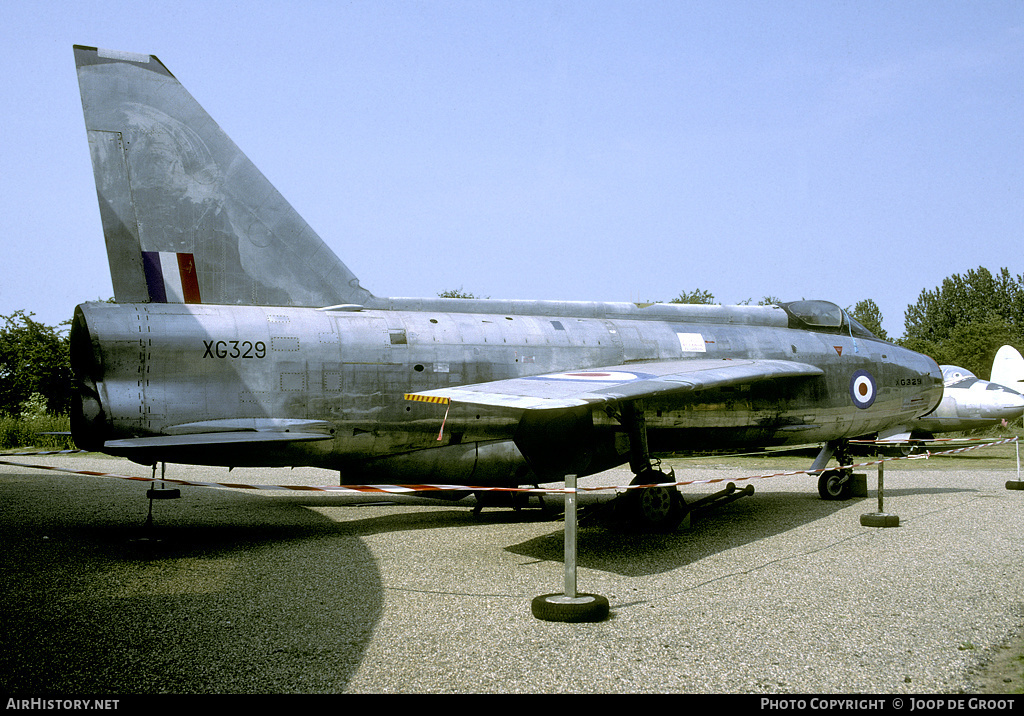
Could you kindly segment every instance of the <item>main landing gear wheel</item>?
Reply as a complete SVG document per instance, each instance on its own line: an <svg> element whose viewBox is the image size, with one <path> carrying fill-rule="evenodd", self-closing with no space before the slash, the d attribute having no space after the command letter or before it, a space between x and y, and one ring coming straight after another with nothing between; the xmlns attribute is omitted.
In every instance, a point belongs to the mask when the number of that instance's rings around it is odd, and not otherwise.
<svg viewBox="0 0 1024 716"><path fill-rule="evenodd" d="M671 482L675 477L650 469L639 475L632 481L632 485L645 485L649 484L654 486L634 490L633 509L635 517L641 526L660 531L670 531L677 527L686 514L686 504L682 496L674 486L657 486L661 482Z"/></svg>
<svg viewBox="0 0 1024 716"><path fill-rule="evenodd" d="M675 518L680 509L679 503L680 498L675 488L655 487L650 487L639 490L639 514L644 523L653 526L670 524Z"/></svg>
<svg viewBox="0 0 1024 716"><path fill-rule="evenodd" d="M837 501L847 500L851 497L853 484L851 479L851 475L840 470L827 470L820 475L818 482L818 489L820 497L824 500Z"/></svg>
<svg viewBox="0 0 1024 716"><path fill-rule="evenodd" d="M609 601L601 595L579 594L575 597L569 597L563 593L538 596L532 600L531 609L533 616L541 620L561 622L597 622L606 619L609 614Z"/></svg>

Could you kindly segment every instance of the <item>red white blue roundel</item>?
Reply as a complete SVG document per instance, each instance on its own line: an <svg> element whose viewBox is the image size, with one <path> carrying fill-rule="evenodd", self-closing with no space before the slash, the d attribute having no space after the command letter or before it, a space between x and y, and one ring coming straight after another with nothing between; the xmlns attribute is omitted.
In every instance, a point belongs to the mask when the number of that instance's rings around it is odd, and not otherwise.
<svg viewBox="0 0 1024 716"><path fill-rule="evenodd" d="M854 404L858 408L865 409L871 406L876 398L877 388L875 380L871 374L864 370L858 370L853 375L850 382L850 394Z"/></svg>

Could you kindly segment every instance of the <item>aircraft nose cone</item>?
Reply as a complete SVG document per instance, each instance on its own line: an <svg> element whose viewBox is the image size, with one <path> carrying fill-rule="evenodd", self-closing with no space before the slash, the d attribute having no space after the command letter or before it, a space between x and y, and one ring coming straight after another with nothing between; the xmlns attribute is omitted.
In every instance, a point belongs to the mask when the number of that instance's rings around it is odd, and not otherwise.
<svg viewBox="0 0 1024 716"><path fill-rule="evenodd" d="M1024 395L1015 392L1005 391L1003 393L1001 402L1004 409L1011 411L1024 412Z"/></svg>
<svg viewBox="0 0 1024 716"><path fill-rule="evenodd" d="M986 391L993 399L990 409L993 417L1008 420L1014 419L1024 414L1024 395L1008 389L1001 389L994 391L990 390Z"/></svg>

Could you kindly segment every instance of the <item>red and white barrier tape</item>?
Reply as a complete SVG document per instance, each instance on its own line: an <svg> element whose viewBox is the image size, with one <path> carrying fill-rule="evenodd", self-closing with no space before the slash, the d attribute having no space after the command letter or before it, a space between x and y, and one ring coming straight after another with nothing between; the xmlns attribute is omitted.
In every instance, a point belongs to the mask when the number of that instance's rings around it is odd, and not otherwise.
<svg viewBox="0 0 1024 716"><path fill-rule="evenodd" d="M897 447L906 444L916 444L950 442L971 442L982 443L990 440L993 438L976 437L978 438L910 438L898 440L893 439L887 440L876 439L872 440L850 440L850 444L867 444ZM1017 438L1011 438L1007 440L1011 441Z"/></svg>
<svg viewBox="0 0 1024 716"><path fill-rule="evenodd" d="M508 492L533 493L559 493L574 492L565 488L535 488L433 484L312 486L289 485L267 485L247 483L205 482L159 477L141 477L86 470L74 470L53 466L24 463L0 459L0 464L59 472L76 475L93 476L144 482L161 482L187 486L256 490L345 493L374 493L409 494L435 491ZM1016 442L1018 438L1014 437L988 443L971 445L940 452L926 452L915 455L884 458L867 462L841 466L837 469L851 469L867 467L897 460L918 460L937 456L950 455ZM742 477L726 477L657 484L662 487L680 486L765 479L776 477L819 474L825 470L797 470ZM623 485L614 486L576 487L575 492L642 489L653 485ZM31 453L0 454L0 457L41 456L73 453L82 451L67 450Z"/></svg>

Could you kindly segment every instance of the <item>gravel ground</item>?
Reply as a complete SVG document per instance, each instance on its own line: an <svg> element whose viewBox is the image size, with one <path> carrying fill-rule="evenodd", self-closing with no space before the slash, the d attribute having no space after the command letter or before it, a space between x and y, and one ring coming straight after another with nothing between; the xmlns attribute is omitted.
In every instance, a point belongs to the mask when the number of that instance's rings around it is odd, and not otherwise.
<svg viewBox="0 0 1024 716"><path fill-rule="evenodd" d="M711 511L673 534L642 535L605 523L596 503L613 493L588 493L580 498L584 523L579 528L578 589L608 597L611 617L594 625L542 622L531 615L530 600L563 588L563 523L549 511L488 509L474 517L469 502L445 504L415 499L388 503L389 497L182 487L183 499L154 502L152 528L146 529L148 483L0 466L0 584L0 692L11 694L592 692L807 693L970 693L982 690L985 667L1024 626L1024 492L1004 489L1015 473L1013 464L985 470L886 469L885 509L901 519L897 528L862 528L859 516L877 511L874 473L868 473L869 497L838 503L821 501L811 478L796 476L753 481L757 494ZM167 477L211 481L330 484L337 476L319 470L234 470L172 466ZM35 463L144 476L147 469L120 460L62 456L25 459ZM688 468L685 479L746 477L742 468ZM580 484L627 484L628 472L610 471ZM718 488L684 487L688 499Z"/></svg>

